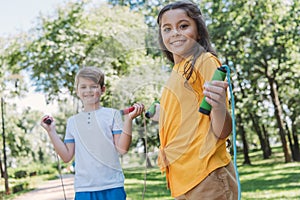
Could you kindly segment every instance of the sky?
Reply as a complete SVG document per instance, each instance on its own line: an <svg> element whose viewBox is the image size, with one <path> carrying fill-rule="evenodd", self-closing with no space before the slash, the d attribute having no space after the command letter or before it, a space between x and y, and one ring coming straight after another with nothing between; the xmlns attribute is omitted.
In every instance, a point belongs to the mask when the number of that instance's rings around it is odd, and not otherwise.
<svg viewBox="0 0 300 200"><path fill-rule="evenodd" d="M13 35L21 31L25 31L32 27L40 13L47 15L53 13L57 6L65 2L66 1L60 0L0 0L0 36Z"/></svg>
<svg viewBox="0 0 300 200"><path fill-rule="evenodd" d="M58 6L63 4L67 1L63 0L0 0L0 37L15 35L20 32L25 32L34 26L40 13L47 16L54 12ZM18 103L20 109L30 107L33 109L39 110L45 112L45 114L51 114L51 112L55 111L57 107L55 104L46 105L46 102L43 94L39 93L33 92L34 88L30 88L31 92L27 96L27 97L21 100Z"/></svg>

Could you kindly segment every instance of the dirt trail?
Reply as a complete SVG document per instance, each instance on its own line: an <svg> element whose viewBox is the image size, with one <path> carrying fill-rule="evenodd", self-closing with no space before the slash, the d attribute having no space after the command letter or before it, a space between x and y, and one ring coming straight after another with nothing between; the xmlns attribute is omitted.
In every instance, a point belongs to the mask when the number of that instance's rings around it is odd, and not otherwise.
<svg viewBox="0 0 300 200"><path fill-rule="evenodd" d="M64 195L63 188L61 183L61 179L58 179L54 180L48 181L42 184L38 188L34 190L17 197L12 200L65 200ZM64 187L67 200L73 200L74 198L74 188L73 183L74 179L74 175L64 175L63 178Z"/></svg>

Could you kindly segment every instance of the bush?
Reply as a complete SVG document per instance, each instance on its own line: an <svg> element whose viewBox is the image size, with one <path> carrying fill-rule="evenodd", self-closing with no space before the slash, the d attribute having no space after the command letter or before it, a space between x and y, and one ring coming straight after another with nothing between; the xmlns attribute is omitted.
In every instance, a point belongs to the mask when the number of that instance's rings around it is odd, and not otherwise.
<svg viewBox="0 0 300 200"><path fill-rule="evenodd" d="M29 184L27 183L29 182L25 182L14 186L13 185L12 192L15 193L22 191L26 189L28 189Z"/></svg>
<svg viewBox="0 0 300 200"><path fill-rule="evenodd" d="M15 178L18 179L24 178L27 177L27 172L24 170L18 170L20 171L16 171L14 174Z"/></svg>
<svg viewBox="0 0 300 200"><path fill-rule="evenodd" d="M56 172L57 170L53 168L50 166L47 166L43 167L37 170L37 172L39 175L52 174Z"/></svg>

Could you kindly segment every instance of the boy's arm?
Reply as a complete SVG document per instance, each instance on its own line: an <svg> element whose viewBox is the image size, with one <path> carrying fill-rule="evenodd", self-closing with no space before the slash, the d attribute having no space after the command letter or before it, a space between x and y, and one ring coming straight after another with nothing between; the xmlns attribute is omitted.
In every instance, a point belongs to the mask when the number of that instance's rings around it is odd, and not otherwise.
<svg viewBox="0 0 300 200"><path fill-rule="evenodd" d="M114 141L116 148L121 155L125 154L128 152L132 139L132 120L138 116L144 111L144 107L143 104L139 104L137 103L135 104L134 105L135 109L130 113L129 114L124 116L124 122L123 129L121 134L115 134L114 137Z"/></svg>
<svg viewBox="0 0 300 200"><path fill-rule="evenodd" d="M123 155L127 153L129 149L132 139L132 120L130 116L129 115L125 115L125 117L123 129L121 134L114 134L114 140L116 148L121 155Z"/></svg>
<svg viewBox="0 0 300 200"><path fill-rule="evenodd" d="M52 123L49 125L44 122L43 118L41 122L41 126L46 130L53 144L55 150L64 162L66 163L72 160L74 153L75 144L73 143L69 143L65 144L61 139L57 133L55 129L55 122L56 121L52 120Z"/></svg>

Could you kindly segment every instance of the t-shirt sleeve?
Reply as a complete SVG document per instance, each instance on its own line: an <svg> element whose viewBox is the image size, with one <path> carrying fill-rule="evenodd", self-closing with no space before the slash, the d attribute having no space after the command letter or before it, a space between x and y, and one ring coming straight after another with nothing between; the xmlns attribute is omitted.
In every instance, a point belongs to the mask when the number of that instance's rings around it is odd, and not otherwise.
<svg viewBox="0 0 300 200"><path fill-rule="evenodd" d="M210 81L213 76L214 73L217 68L221 66L221 62L215 56L210 53L205 53L204 55L199 57L196 62L195 67L202 77L203 81Z"/></svg>
<svg viewBox="0 0 300 200"><path fill-rule="evenodd" d="M67 122L66 129L66 135L65 133L64 143L75 143L74 134L73 135L74 129L72 127L72 118L69 118Z"/></svg>
<svg viewBox="0 0 300 200"><path fill-rule="evenodd" d="M123 127L123 123L121 114L119 110L114 110L113 122L112 127L112 133L115 134L121 134L122 132Z"/></svg>
<svg viewBox="0 0 300 200"><path fill-rule="evenodd" d="M222 65L222 64L219 59L210 53L206 53L202 56L200 56L196 62L196 68L202 77L202 81L204 82L200 83L203 85L205 81L211 81L211 80L216 69ZM226 97L227 101L226 102L226 107L229 108L228 95L227 93Z"/></svg>

